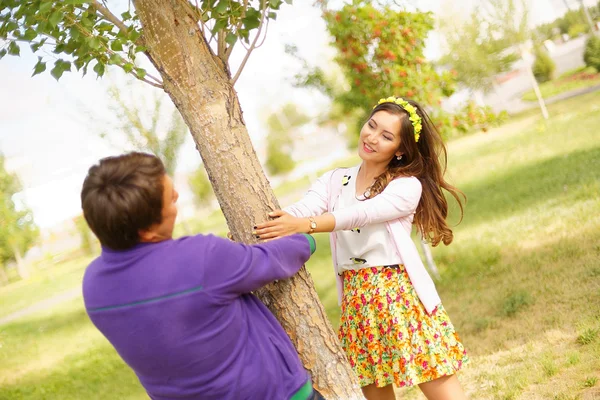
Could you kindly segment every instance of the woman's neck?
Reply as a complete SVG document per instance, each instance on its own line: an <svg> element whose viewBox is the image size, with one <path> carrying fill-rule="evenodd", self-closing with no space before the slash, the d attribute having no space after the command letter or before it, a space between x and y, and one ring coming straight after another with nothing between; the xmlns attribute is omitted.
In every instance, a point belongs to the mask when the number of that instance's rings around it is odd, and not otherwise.
<svg viewBox="0 0 600 400"><path fill-rule="evenodd" d="M360 167L358 174L360 176L360 180L364 182L372 182L380 175L385 172L387 167L386 165L370 163L363 161Z"/></svg>

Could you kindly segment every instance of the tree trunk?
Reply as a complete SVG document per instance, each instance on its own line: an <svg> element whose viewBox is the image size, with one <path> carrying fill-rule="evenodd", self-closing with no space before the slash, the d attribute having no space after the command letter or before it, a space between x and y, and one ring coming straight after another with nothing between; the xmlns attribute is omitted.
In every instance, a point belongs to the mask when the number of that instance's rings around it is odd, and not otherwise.
<svg viewBox="0 0 600 400"><path fill-rule="evenodd" d="M19 273L20 278L24 280L29 278L30 274L28 269L25 263L17 246L13 244L12 247L11 245L14 254L17 267L18 275Z"/></svg>
<svg viewBox="0 0 600 400"><path fill-rule="evenodd" d="M212 53L194 18L187 0L133 0L143 27L145 44L150 58L162 77L165 90L170 96L189 127L232 235L237 240L247 243L256 242L251 233L253 225L266 219L267 212L280 208L253 148L244 123L237 95L232 86L229 71L221 60ZM259 296L275 315L292 340L306 368L310 371L314 386L328 399L344 399L363 398L360 390L315 292L311 277L304 268L292 279L272 284L260 291Z"/></svg>
<svg viewBox="0 0 600 400"><path fill-rule="evenodd" d="M0 286L3 286L8 284L9 283L9 279L7 274L5 270L5 266L0 262Z"/></svg>

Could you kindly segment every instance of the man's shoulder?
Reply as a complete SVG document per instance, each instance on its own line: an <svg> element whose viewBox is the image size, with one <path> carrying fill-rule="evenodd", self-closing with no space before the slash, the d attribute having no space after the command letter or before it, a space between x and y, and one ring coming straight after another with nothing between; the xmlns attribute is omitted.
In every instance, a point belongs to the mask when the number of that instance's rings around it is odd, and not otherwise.
<svg viewBox="0 0 600 400"><path fill-rule="evenodd" d="M169 247L174 251L181 251L188 248L198 250L198 248L210 247L215 243L226 239L220 237L213 234L203 234L199 233L194 235L185 236L175 239L171 241Z"/></svg>

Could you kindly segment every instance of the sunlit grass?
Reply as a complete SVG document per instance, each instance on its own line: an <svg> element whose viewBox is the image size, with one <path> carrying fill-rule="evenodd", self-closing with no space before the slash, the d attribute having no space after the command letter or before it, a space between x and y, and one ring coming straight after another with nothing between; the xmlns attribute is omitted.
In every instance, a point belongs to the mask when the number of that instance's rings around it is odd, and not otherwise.
<svg viewBox="0 0 600 400"><path fill-rule="evenodd" d="M455 228L455 241L448 247L435 248L433 252L442 276L437 285L445 305L473 360L460 376L472 399L576 399L598 390L600 365L600 171L600 94L591 94L550 106L551 120L545 123L532 112L485 134L481 133L458 139L449 144L449 174L452 180L468 197L464 221ZM147 399L133 374L86 318L81 299L77 298L46 311L34 314L0 327L0 399ZM37 278L0 289L0 316L62 291L78 286L88 259L80 259L54 267L56 275ZM338 325L339 311L327 235L317 234L318 250L307 265L333 326ZM207 227L223 230L216 213L205 220ZM301 194L307 182L290 184L290 190ZM417 390L403 391L403 398L420 398ZM451 219L458 219L455 208Z"/></svg>

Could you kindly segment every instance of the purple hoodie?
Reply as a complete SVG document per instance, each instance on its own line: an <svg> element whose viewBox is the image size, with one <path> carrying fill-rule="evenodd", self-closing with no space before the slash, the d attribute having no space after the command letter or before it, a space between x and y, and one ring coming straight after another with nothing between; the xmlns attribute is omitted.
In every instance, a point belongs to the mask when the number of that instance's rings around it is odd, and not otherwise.
<svg viewBox="0 0 600 400"><path fill-rule="evenodd" d="M174 240L140 244L126 251L114 251L104 248L101 255L90 264L83 279L83 294L88 316L115 348L124 361L134 370L150 397L155 400L178 399L288 399L308 381L309 377L287 335L271 313L251 292L274 280L290 278L308 260L314 248L314 239L307 235L295 235L257 245L244 245L213 236L198 235Z"/></svg>

